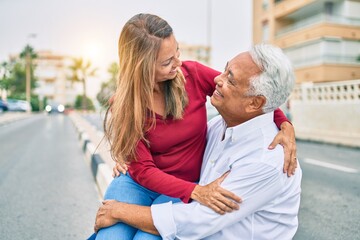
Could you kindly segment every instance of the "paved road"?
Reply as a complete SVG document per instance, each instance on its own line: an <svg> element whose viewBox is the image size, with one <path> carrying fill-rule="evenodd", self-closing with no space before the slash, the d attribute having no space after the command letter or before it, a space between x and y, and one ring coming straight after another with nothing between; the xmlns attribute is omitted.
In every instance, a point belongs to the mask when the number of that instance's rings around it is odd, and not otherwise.
<svg viewBox="0 0 360 240"><path fill-rule="evenodd" d="M89 168L86 164L77 138L77 134L69 118L64 115L53 115L49 116L40 114L35 116L8 124L0 126L0 230L0 239L16 240L21 239L42 239L46 240L67 239L85 239L92 231L95 214L100 203L98 194Z"/></svg>
<svg viewBox="0 0 360 240"><path fill-rule="evenodd" d="M298 155L303 172L302 189L302 199L299 214L299 228L294 240L349 240L360 239L360 226L359 228L360 217L360 149L349 148L327 144L301 141L297 141ZM100 125L102 120L99 114L88 114L83 117L96 126ZM99 126L98 130L102 129Z"/></svg>
<svg viewBox="0 0 360 240"><path fill-rule="evenodd" d="M298 141L298 154L303 171L302 190L302 197L299 217L300 227L294 240L306 240L310 239L323 240L349 240L360 239L360 156L360 149L342 147L326 144Z"/></svg>
<svg viewBox="0 0 360 240"><path fill-rule="evenodd" d="M76 133L69 119L63 115L39 115L0 127L0 239L84 239L91 230L95 212L99 204L99 197L94 185L94 181L88 167L83 160L83 154L80 149ZM298 141L298 155L303 172L302 190L302 198L299 215L300 226L294 240L336 240L359 239L360 205L360 149L350 148L310 142ZM101 131L101 118L99 114L85 116Z"/></svg>

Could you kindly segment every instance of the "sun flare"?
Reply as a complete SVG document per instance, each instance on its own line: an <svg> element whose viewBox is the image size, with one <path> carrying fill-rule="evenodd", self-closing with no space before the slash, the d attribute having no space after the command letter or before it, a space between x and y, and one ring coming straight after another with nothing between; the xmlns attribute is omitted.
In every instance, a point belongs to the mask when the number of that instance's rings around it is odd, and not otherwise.
<svg viewBox="0 0 360 240"><path fill-rule="evenodd" d="M88 60L94 63L95 62L97 61L100 56L100 48L101 48L100 44L99 44L95 42L90 42L92 43L88 43L83 46L83 51L82 56L83 54L84 59Z"/></svg>

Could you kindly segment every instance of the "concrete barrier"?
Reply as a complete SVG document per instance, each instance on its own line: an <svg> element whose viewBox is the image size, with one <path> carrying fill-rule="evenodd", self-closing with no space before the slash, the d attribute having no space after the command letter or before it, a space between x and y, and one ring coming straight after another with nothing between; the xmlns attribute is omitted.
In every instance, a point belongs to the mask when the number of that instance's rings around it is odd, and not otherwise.
<svg viewBox="0 0 360 240"><path fill-rule="evenodd" d="M78 132L79 136L79 143L84 153L84 158L91 171L100 193L102 197L103 196L108 186L112 180L112 163L114 166L114 162L112 161L107 142L103 138L103 134L97 130L77 113L73 111L69 116Z"/></svg>
<svg viewBox="0 0 360 240"><path fill-rule="evenodd" d="M296 131L296 137L300 139L324 142L352 147L360 147L360 80L326 83L321 83L315 84L309 83L300 85L295 88L290 100L291 106L290 110L292 121Z"/></svg>

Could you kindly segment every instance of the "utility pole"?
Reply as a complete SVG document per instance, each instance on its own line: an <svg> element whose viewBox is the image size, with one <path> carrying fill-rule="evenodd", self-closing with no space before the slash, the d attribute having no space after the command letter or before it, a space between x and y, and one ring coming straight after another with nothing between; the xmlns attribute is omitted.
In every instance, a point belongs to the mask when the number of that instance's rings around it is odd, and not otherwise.
<svg viewBox="0 0 360 240"><path fill-rule="evenodd" d="M207 55L208 59L207 60L207 64L211 65L211 51L212 49L211 44L212 26L212 0L208 0L207 3L207 10L206 14L207 16L206 29L206 33Z"/></svg>

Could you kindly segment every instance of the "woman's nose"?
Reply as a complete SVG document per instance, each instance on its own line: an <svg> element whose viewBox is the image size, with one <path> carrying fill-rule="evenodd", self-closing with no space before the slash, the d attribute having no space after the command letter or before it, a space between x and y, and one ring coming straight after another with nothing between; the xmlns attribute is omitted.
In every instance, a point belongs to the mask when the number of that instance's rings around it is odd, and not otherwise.
<svg viewBox="0 0 360 240"><path fill-rule="evenodd" d="M180 58L176 57L174 58L175 62L175 66L178 67L180 67L182 64L182 60L181 62Z"/></svg>

